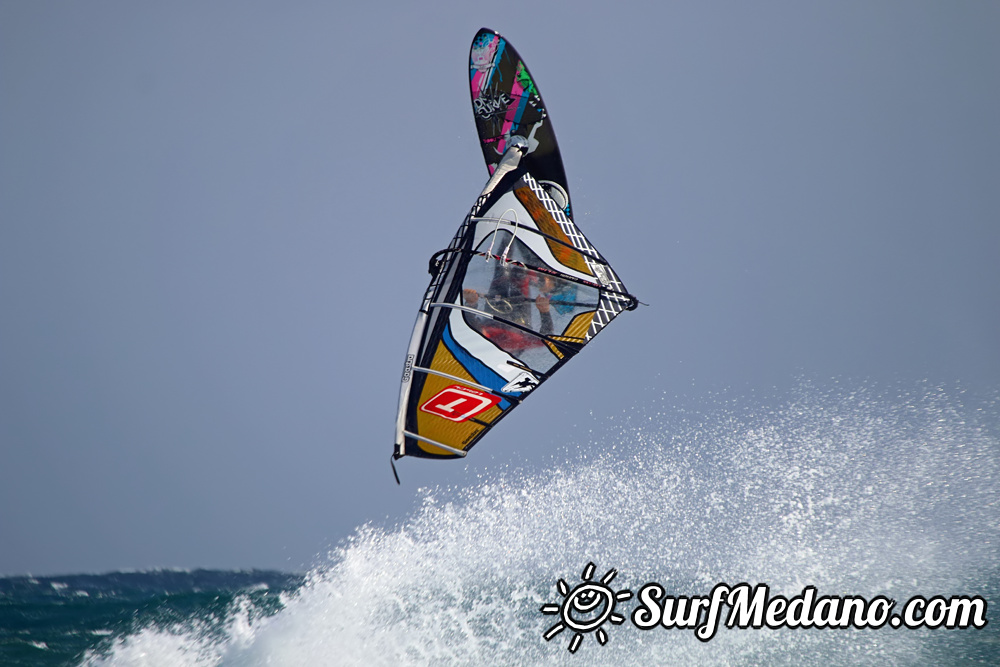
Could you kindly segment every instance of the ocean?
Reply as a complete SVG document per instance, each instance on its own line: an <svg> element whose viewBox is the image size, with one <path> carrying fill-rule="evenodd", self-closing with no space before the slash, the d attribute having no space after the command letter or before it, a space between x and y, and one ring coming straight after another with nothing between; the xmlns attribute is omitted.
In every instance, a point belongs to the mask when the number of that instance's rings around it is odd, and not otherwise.
<svg viewBox="0 0 1000 667"><path fill-rule="evenodd" d="M421 489L422 507L393 526L364 525L309 572L298 574L261 571L161 571L0 578L0 665L164 666L323 665L1000 665L1000 414L997 397L972 397L961 389L926 386L903 390L801 388L777 404L718 395L694 412L665 396L640 409L599 417L545 470L501 470L457 488ZM689 627L640 627L650 612L639 592L658 589L673 601L708 597L721 584L732 587L762 584L791 602L812 587L817 597L892 600L897 616L916 595L924 600L914 618L939 627L821 627L819 611L805 627L720 628L705 642ZM944 606L961 597L979 606L986 625L949 628Z"/></svg>
<svg viewBox="0 0 1000 667"><path fill-rule="evenodd" d="M23 576L0 578L0 666L59 666L80 664L86 653L97 654L111 647L118 639L140 633L146 628L161 628L176 632L183 628L222 640L228 628L227 623L237 609L244 609L248 620L274 614L282 608L281 596L297 590L305 579L300 575L263 571L160 570L149 572L123 572L42 577Z"/></svg>

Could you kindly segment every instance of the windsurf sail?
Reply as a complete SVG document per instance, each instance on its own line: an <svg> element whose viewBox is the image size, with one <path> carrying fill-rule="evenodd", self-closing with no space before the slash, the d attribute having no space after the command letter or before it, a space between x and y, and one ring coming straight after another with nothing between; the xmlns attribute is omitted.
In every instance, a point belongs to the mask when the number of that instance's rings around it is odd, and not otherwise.
<svg viewBox="0 0 1000 667"><path fill-rule="evenodd" d="M483 190L448 247L433 256L429 267L432 277L416 319L402 375L393 459L409 456L440 459L464 457L487 433L567 362L624 310L634 309L637 303L604 257L590 243L571 218L564 189L555 182L537 179L530 170L531 160L521 160L531 150L526 138L514 136Z"/></svg>

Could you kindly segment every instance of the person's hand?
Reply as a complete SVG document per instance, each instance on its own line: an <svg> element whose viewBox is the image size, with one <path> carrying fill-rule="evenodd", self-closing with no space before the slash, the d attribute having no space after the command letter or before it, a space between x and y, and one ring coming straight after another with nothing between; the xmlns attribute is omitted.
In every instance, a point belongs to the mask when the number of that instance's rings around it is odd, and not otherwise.
<svg viewBox="0 0 1000 667"><path fill-rule="evenodd" d="M478 291L472 288L465 288L463 291L463 299L464 305L473 308L478 308L479 295Z"/></svg>
<svg viewBox="0 0 1000 667"><path fill-rule="evenodd" d="M545 314L549 313L550 309L549 297L545 295L540 295L536 298L535 302L540 314Z"/></svg>

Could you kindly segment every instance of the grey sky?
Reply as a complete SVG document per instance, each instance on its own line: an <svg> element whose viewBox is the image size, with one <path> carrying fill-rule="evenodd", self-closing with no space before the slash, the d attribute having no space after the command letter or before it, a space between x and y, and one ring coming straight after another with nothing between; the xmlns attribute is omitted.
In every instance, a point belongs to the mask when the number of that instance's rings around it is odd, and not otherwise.
<svg viewBox="0 0 1000 667"><path fill-rule="evenodd" d="M1000 386L1000 9L996 2L905 2L466 3L410 4L193 2L3 2L0 17L0 575L161 567L302 567L361 524L406 517L421 485L460 484L497 465L545 465L585 424L667 392L695 402L708 391L783 389L802 377L882 382L928 380L989 389ZM553 117L580 225L646 307L625 315L461 462L402 461L398 488L389 469L399 376L430 253L445 247L486 178L470 110L466 65L470 39L482 25L506 35L529 63Z"/></svg>

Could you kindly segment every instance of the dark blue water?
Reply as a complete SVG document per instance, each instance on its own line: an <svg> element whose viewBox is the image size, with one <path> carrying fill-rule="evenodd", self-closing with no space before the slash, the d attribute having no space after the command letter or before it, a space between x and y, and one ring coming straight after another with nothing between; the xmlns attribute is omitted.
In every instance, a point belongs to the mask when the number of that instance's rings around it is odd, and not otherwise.
<svg viewBox="0 0 1000 667"><path fill-rule="evenodd" d="M0 577L0 666L50 666L79 664L88 650L97 653L110 648L115 639L136 634L144 628L180 628L197 620L210 633L212 624L220 633L225 619L232 613L237 600L244 600L254 618L275 614L282 607L280 596L298 588L303 583L303 576L263 571L219 571L197 570L72 575L52 577Z"/></svg>

